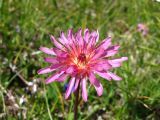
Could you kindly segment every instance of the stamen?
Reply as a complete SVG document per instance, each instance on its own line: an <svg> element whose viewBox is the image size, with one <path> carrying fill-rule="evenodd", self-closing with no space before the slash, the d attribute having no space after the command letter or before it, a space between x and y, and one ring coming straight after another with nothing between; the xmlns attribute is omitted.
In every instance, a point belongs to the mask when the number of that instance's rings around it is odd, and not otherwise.
<svg viewBox="0 0 160 120"><path fill-rule="evenodd" d="M82 53L78 56L78 60L83 63L86 62L86 55L83 53Z"/></svg>

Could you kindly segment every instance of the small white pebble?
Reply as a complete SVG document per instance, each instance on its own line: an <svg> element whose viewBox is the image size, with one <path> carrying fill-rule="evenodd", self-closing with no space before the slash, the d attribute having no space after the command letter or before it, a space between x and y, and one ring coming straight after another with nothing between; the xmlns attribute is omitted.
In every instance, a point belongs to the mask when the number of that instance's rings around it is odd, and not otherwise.
<svg viewBox="0 0 160 120"><path fill-rule="evenodd" d="M21 106L24 102L24 96L22 96L19 101L19 103Z"/></svg>
<svg viewBox="0 0 160 120"><path fill-rule="evenodd" d="M36 55L42 53L41 51L34 51L36 52L32 52L31 55Z"/></svg>
<svg viewBox="0 0 160 120"><path fill-rule="evenodd" d="M28 86L33 86L33 82L28 82Z"/></svg>
<svg viewBox="0 0 160 120"><path fill-rule="evenodd" d="M37 92L37 84L34 84L32 89L33 91L32 90L33 93Z"/></svg>
<svg viewBox="0 0 160 120"><path fill-rule="evenodd" d="M19 104L21 105L27 101L27 100L24 95L19 99Z"/></svg>
<svg viewBox="0 0 160 120"><path fill-rule="evenodd" d="M13 71L14 71L18 68L16 66L11 63L10 62L9 66L12 70Z"/></svg>
<svg viewBox="0 0 160 120"><path fill-rule="evenodd" d="M101 116L98 116L98 120L103 120Z"/></svg>

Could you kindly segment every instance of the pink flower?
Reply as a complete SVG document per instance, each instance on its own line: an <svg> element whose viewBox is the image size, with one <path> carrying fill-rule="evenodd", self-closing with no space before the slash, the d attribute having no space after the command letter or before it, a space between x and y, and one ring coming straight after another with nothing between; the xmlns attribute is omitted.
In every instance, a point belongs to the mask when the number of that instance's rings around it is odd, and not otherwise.
<svg viewBox="0 0 160 120"><path fill-rule="evenodd" d="M147 35L148 31L148 27L144 24L140 23L138 25L138 31L142 33L143 36Z"/></svg>
<svg viewBox="0 0 160 120"><path fill-rule="evenodd" d="M93 85L97 92L98 96L101 96L103 92L103 88L101 84L97 78L96 79L96 74L108 80L114 80L118 81L122 79L121 78L113 73L112 74L109 70L113 68L120 67L122 63L122 62L127 60L127 57L123 57L116 59L110 60L109 57L114 55L117 53L120 46L116 45L115 46L111 46L111 37L109 37L105 38L102 42L98 44L99 36L99 35L98 31L95 31L91 32L87 29L84 30L84 34L82 36L82 29L79 29L77 33L73 34L72 30L71 28L68 32L67 36L62 32L61 31L60 36L57 41L54 37L55 36L50 35L51 40L53 43L55 47L52 48L42 47L39 49L43 52L50 55L53 55L53 57L48 57L44 58L44 62L45 61L51 64L51 65L45 68L40 69L37 74L43 74L51 72L56 72L44 81L48 84L55 81L62 82L66 80L66 78L71 78L68 85L65 95L65 99L68 99L71 93L76 91L79 85L81 86L82 92L82 96L84 101L87 101L87 88L86 88L88 80L89 80L92 85Z"/></svg>

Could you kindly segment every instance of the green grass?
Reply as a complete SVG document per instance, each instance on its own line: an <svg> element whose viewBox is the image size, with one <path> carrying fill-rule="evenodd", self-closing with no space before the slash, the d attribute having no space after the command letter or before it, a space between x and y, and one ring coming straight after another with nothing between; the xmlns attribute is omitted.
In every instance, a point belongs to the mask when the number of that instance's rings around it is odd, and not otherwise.
<svg viewBox="0 0 160 120"><path fill-rule="evenodd" d="M123 56L128 56L129 60L124 63L122 67L114 70L114 73L116 73L124 79L119 82L109 81L99 78L102 83L104 88L104 92L102 97L97 97L95 90L92 86L88 89L89 98L87 103L81 101L79 111L79 119L91 120L100 118L112 120L159 120L160 118L160 3L150 0L91 0L20 0L0 0L0 67L1 65L0 74L0 119L6 119L11 120L24 119L25 109L26 111L26 119L37 119L46 120L73 119L73 107L74 97L72 96L70 100L64 100L64 83L53 83L49 85L44 85L43 81L49 75L37 75L36 71L40 68L48 65L42 61L45 54L41 54L32 55L33 52L37 52L40 46L44 46L51 47L52 45L48 36L50 33L58 37L60 31L67 31L68 28L73 28L75 32L80 28L88 28L92 30L99 30L101 40L109 34L113 36L113 43L121 45L120 53L114 57ZM19 75L9 69L10 64L16 65L18 73L27 81L33 81L33 79L38 79L41 81L38 85L38 90L34 95L30 95L25 92L24 88L21 84L21 79L19 79ZM18 105L19 98L23 95L26 97L27 101L24 105L19 105L17 112L8 110L8 107L13 105L7 104L6 95L11 90L16 102ZM144 23L149 27L149 32L147 36L142 36L141 33L137 32L137 23Z"/></svg>

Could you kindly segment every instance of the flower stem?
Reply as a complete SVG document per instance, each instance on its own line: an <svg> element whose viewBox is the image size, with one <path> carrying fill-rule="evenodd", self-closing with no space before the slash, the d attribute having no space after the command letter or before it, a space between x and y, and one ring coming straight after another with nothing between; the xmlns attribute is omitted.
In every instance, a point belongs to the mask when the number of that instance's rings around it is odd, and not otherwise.
<svg viewBox="0 0 160 120"><path fill-rule="evenodd" d="M80 86L79 88L80 84L79 83L77 90L75 94L75 98L74 111L74 120L77 120L78 107L79 101L79 90Z"/></svg>

